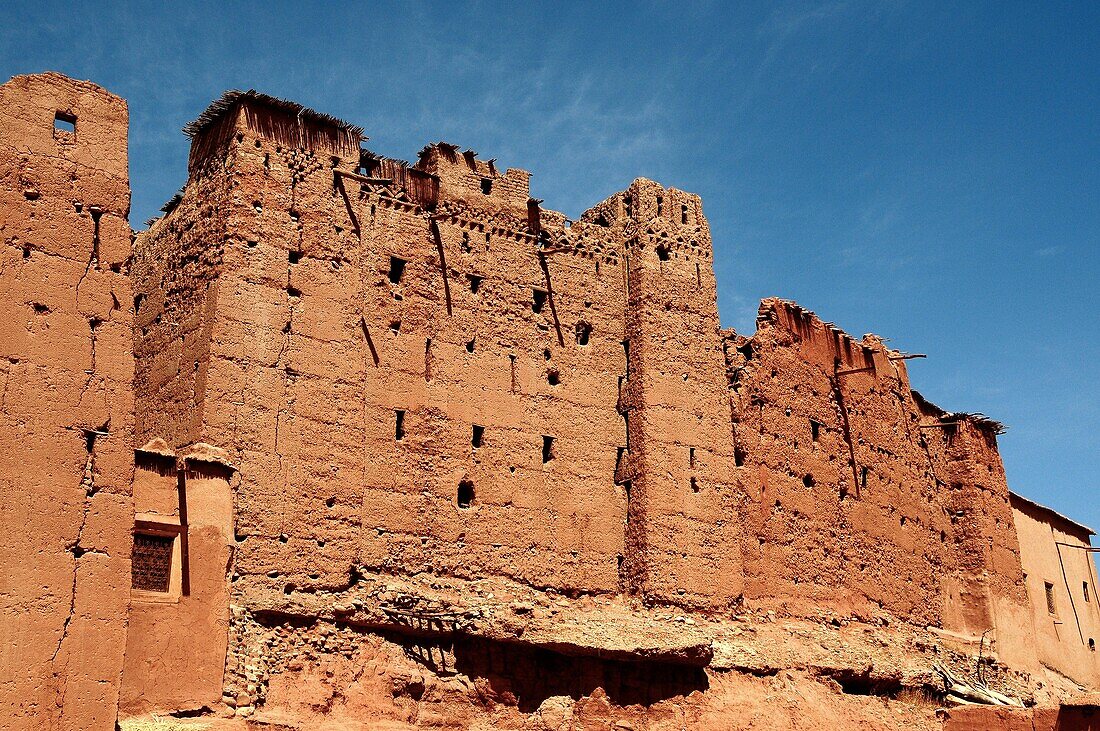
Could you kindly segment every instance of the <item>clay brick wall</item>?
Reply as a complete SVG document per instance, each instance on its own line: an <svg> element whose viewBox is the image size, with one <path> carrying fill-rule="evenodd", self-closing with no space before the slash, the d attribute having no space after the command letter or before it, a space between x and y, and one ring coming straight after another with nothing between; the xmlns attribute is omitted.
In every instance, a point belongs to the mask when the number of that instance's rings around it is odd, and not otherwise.
<svg viewBox="0 0 1100 731"><path fill-rule="evenodd" d="M757 333L750 338L728 336L726 346L739 470L744 496L746 597L797 614L820 612L825 607L871 618L881 609L911 621L976 636L999 627L1004 652L1025 659L1032 650L1028 633L1017 630L1024 606L1018 545L1013 531L1003 468L996 449L995 426L987 420L943 412L911 390L901 354L888 349L873 335L858 341L795 304L767 299L761 306Z"/></svg>
<svg viewBox="0 0 1100 731"><path fill-rule="evenodd" d="M127 162L128 111L124 101L93 84L51 73L17 77L0 87L0 288L0 373L4 395L0 405L0 651L0 714L7 728L114 729L127 622L132 524L133 420L130 287L126 271L131 248Z"/></svg>

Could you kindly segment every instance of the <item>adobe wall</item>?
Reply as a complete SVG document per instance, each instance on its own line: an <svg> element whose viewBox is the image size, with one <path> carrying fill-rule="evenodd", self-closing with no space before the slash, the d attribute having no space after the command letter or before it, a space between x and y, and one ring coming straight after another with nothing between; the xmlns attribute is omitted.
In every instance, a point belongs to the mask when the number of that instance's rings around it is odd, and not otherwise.
<svg viewBox="0 0 1100 731"><path fill-rule="evenodd" d="M795 304L769 299L762 303L753 337L727 336L726 353L743 507L746 598L797 616L811 616L826 607L870 619L886 614L975 637L995 627L1004 635L1001 646L1017 661L1034 659L1029 637L1011 633L1026 612L1017 544L1011 522L1007 488L991 427L968 417L948 414L923 400L910 387L902 354L885 347L880 339L869 335L858 341Z"/></svg>
<svg viewBox="0 0 1100 731"><path fill-rule="evenodd" d="M393 182L356 174L361 160L336 135L329 147L305 148L278 132L282 111L256 103L239 107L195 140L191 177L178 204L138 242L138 424L142 438L164 437L177 446L202 439L227 450L242 476L236 504L238 543L236 592L282 604L297 591L341 590L361 570L414 575L423 571L474 579L490 574L565 592L618 593L622 587L661 602L725 602L738 593L738 557L707 548L737 531L727 469L732 464L708 235L697 197L639 182L631 190L668 196L667 208L570 224L530 199L525 171L504 171L444 143L425 148L416 171L432 177L438 198L417 201ZM624 476L628 420L620 411L638 410L630 452L678 464L660 498L647 498L644 477ZM655 535L631 552L628 512ZM628 378L624 340L636 340L633 369L651 379ZM661 262L655 242L672 232L675 254ZM685 553L671 538L686 531L700 539ZM620 397L620 379L639 394L628 407ZM729 577L700 592L705 571ZM673 322L681 329L678 341L662 333ZM650 313L628 323L627 311ZM459 488L474 492L468 506Z"/></svg>
<svg viewBox="0 0 1100 731"><path fill-rule="evenodd" d="M130 286L126 272L131 249L127 160L127 103L95 85L48 73L14 78L0 88L0 276L0 377L4 381L0 408L0 600L0 714L7 728L114 729L127 622L133 506L131 498L133 417Z"/></svg>
<svg viewBox="0 0 1100 731"><path fill-rule="evenodd" d="M1097 577L1092 554L1083 549L1090 547L1089 531L1067 520L1050 510L1013 494L1012 505L1015 528L1019 536L1024 574L1033 612L1031 617L1041 661L1079 683L1094 688L1100 686L1100 604L1096 595Z"/></svg>

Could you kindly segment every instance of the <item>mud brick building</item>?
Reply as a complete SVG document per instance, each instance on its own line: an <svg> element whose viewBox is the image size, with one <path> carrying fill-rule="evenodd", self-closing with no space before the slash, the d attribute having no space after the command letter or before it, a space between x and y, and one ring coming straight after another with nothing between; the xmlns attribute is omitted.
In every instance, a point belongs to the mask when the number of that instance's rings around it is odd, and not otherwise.
<svg viewBox="0 0 1100 731"><path fill-rule="evenodd" d="M125 102L90 83L42 73L0 86L1 371L4 377L0 581L4 656L0 711L14 728L106 728L147 713L205 715L224 724L409 728L735 728L767 718L775 729L800 720L881 728L977 728L997 714L1034 728L1088 728L1089 692L1100 688L1099 623L1088 529L1010 493L996 445L1000 424L981 416L941 410L910 387L904 355L871 334L857 340L790 301L765 299L752 336L719 329L711 238L699 197L642 178L572 221L531 196L529 174L444 142L427 145L413 163L375 155L359 127L258 92L226 92L184 130L192 140L186 184L145 231L130 234ZM934 714L938 664L1043 709L971 709ZM1056 579L1069 591L1049 613L1046 596Z"/></svg>

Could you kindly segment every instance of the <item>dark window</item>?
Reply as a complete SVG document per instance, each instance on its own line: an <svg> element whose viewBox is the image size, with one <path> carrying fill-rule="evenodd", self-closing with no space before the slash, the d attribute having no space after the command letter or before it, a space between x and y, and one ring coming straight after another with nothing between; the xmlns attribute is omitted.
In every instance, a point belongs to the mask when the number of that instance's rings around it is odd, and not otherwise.
<svg viewBox="0 0 1100 731"><path fill-rule="evenodd" d="M657 247L656 250L659 260L664 261L668 261L670 257L670 251L668 246L662 244Z"/></svg>
<svg viewBox="0 0 1100 731"><path fill-rule="evenodd" d="M397 257L390 256L389 281L394 284L399 283L402 279L406 264L406 261Z"/></svg>
<svg viewBox="0 0 1100 731"><path fill-rule="evenodd" d="M586 346L588 345L592 330L592 326L590 324L583 322L579 322L576 327L576 340L579 346Z"/></svg>
<svg viewBox="0 0 1100 731"><path fill-rule="evenodd" d="M475 498L474 486L472 482L468 480L464 480L459 483L457 491L457 506L462 509L467 509L471 507Z"/></svg>
<svg viewBox="0 0 1100 731"><path fill-rule="evenodd" d="M810 488L815 487L815 482L814 477L810 474L806 474L803 478L803 483L805 487Z"/></svg>
<svg viewBox="0 0 1100 731"><path fill-rule="evenodd" d="M165 593L169 591L174 537L163 535L135 533L132 557L132 585L134 589Z"/></svg>
<svg viewBox="0 0 1100 731"><path fill-rule="evenodd" d="M290 250L288 253L288 262L291 264L296 264L301 260L302 253L299 251Z"/></svg>
<svg viewBox="0 0 1100 731"><path fill-rule="evenodd" d="M1088 642L1088 646L1090 651L1095 652L1096 648L1095 638L1089 638Z"/></svg>
<svg viewBox="0 0 1100 731"><path fill-rule="evenodd" d="M493 182L491 178L481 178L481 192L487 195L491 194Z"/></svg>
<svg viewBox="0 0 1100 731"><path fill-rule="evenodd" d="M542 459L543 463L547 463L555 458L555 451L554 444L556 439L552 436L544 436L542 438Z"/></svg>
<svg viewBox="0 0 1100 731"><path fill-rule="evenodd" d="M466 346L465 346L468 353L473 353L475 349L475 339L470 339L472 340L467 341Z"/></svg>
<svg viewBox="0 0 1100 731"><path fill-rule="evenodd" d="M1085 602L1091 602L1090 595L1089 586L1087 581L1083 581L1083 593Z"/></svg>
<svg viewBox="0 0 1100 731"><path fill-rule="evenodd" d="M688 224L688 209L687 205L681 205L681 220L682 224Z"/></svg>
<svg viewBox="0 0 1100 731"><path fill-rule="evenodd" d="M548 293L544 290L534 289L532 293L532 311L535 313L541 313L547 300Z"/></svg>
<svg viewBox="0 0 1100 731"><path fill-rule="evenodd" d="M696 452L694 447L689 447L689 467L694 468L696 463Z"/></svg>
<svg viewBox="0 0 1100 731"><path fill-rule="evenodd" d="M811 419L810 421L811 433L812 440L815 442L819 441L820 429L821 424L815 420Z"/></svg>
<svg viewBox="0 0 1100 731"><path fill-rule="evenodd" d="M658 195L656 199L657 205L657 215L660 216L663 214L663 197Z"/></svg>
<svg viewBox="0 0 1100 731"><path fill-rule="evenodd" d="M479 448L483 445L484 426L478 425L473 425L472 430L472 437L471 442L473 448Z"/></svg>
<svg viewBox="0 0 1100 731"><path fill-rule="evenodd" d="M399 441L403 439L405 435L405 429L404 425L405 415L405 410L395 410L395 440Z"/></svg>
<svg viewBox="0 0 1100 731"><path fill-rule="evenodd" d="M481 284L483 278L479 276L475 275L469 275L469 287L471 292L476 294L478 291Z"/></svg>
<svg viewBox="0 0 1100 731"><path fill-rule="evenodd" d="M550 369L547 374L548 383L552 386L556 386L560 384L560 375L559 371L555 369Z"/></svg>
<svg viewBox="0 0 1100 731"><path fill-rule="evenodd" d="M55 130L72 134L75 134L75 130L77 119L75 115L66 112L58 111L55 113L54 126Z"/></svg>
<svg viewBox="0 0 1100 731"><path fill-rule="evenodd" d="M1056 607L1053 583L1048 582L1044 582L1046 602L1048 613L1052 615L1056 615Z"/></svg>

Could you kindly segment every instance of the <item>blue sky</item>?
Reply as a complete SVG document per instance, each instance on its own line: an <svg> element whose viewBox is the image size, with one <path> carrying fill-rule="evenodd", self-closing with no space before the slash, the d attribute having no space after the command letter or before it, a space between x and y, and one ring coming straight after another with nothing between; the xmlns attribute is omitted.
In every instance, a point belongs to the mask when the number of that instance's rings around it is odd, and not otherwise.
<svg viewBox="0 0 1100 731"><path fill-rule="evenodd" d="M909 364L914 386L946 409L985 412L1011 427L1000 443L1012 488L1100 530L1100 398L1100 240L1100 3L917 2L643 3L628 3L255 3L5 3L0 10L0 77L51 69L97 82L129 100L133 221L138 228L184 182L187 144L179 129L225 88L253 88L295 100L363 125L375 152L410 159L426 142L444 139L533 172L532 194L573 216L642 175L701 194L714 236L722 324L751 333L757 300L774 295L792 298L857 335L870 331L892 338L892 346L930 356Z"/></svg>

